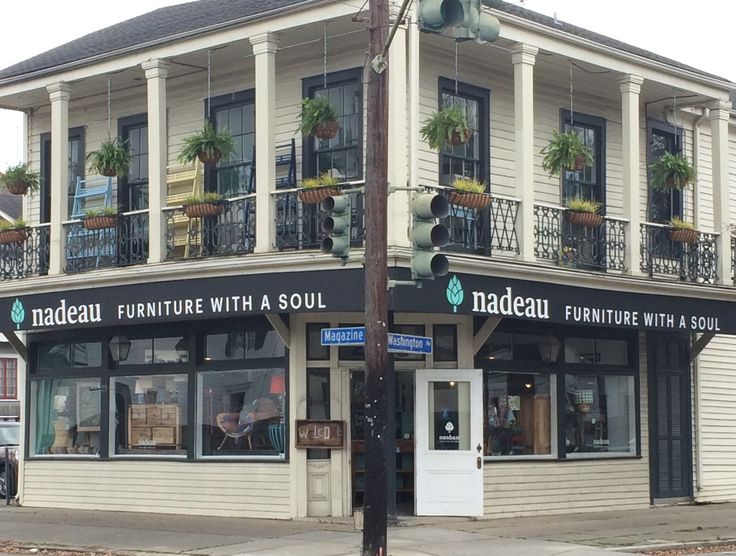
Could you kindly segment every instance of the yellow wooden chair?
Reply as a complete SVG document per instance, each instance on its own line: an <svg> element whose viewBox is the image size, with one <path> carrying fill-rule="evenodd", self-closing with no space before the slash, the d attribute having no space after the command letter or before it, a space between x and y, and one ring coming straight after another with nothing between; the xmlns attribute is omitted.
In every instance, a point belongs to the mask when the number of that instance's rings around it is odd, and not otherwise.
<svg viewBox="0 0 736 556"><path fill-rule="evenodd" d="M203 194L204 178L203 164L197 159L192 166L172 166L167 169L167 207L180 207L188 196ZM192 227L197 225L194 220L189 219L182 213L175 212L173 216L174 238L174 249L184 247L184 258L190 257L190 236L193 232Z"/></svg>

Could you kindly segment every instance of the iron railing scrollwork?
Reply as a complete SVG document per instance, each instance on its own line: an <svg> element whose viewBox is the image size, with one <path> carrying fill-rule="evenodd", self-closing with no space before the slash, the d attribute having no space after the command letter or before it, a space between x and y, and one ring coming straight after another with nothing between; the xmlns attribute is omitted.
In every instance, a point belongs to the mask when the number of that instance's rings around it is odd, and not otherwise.
<svg viewBox="0 0 736 556"><path fill-rule="evenodd" d="M25 229L25 237L22 241L0 244L0 271L3 280L25 278L33 276L47 275L49 266L50 230L50 224L43 224L35 226L30 226Z"/></svg>
<svg viewBox="0 0 736 556"><path fill-rule="evenodd" d="M641 242L640 246L641 260L641 270L650 277L665 276L674 276L683 281L699 283L714 283L718 280L717 271L717 234L703 232L699 232L698 240L692 243L687 243L670 239L670 228L664 224L642 223L640 228Z"/></svg>

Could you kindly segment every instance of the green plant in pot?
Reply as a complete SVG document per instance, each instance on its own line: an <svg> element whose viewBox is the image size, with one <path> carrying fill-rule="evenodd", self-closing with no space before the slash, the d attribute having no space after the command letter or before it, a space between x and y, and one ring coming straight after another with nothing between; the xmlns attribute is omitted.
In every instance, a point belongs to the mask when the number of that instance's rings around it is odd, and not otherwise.
<svg viewBox="0 0 736 556"><path fill-rule="evenodd" d="M552 176L559 175L565 170L572 171L580 171L586 166L592 165L593 161L593 156L591 151L583 142L579 135L573 131L561 132L553 131L553 138L547 146L539 153L543 156L542 165L543 169Z"/></svg>
<svg viewBox="0 0 736 556"><path fill-rule="evenodd" d="M28 236L28 227L26 221L20 218L10 222L4 221L0 223L0 244L19 243L25 240Z"/></svg>
<svg viewBox="0 0 736 556"><path fill-rule="evenodd" d="M470 130L464 112L456 107L446 107L439 110L426 120L420 131L422 138L427 141L430 147L435 150L440 150L445 143L456 145L465 143L469 140L470 134Z"/></svg>
<svg viewBox="0 0 736 556"><path fill-rule="evenodd" d="M85 229L95 230L116 227L118 222L118 216L117 209L113 207L101 207L97 208L90 208L85 210L85 215L82 223Z"/></svg>
<svg viewBox="0 0 736 556"><path fill-rule="evenodd" d="M597 201L585 199L580 197L571 197L566 202L566 208L568 209L566 213L568 221L574 224L581 225L587 227L599 227L603 222L603 216L599 213L602 207L601 203Z"/></svg>
<svg viewBox="0 0 736 556"><path fill-rule="evenodd" d="M186 197L182 203L183 207L183 211L186 216L190 218L199 218L219 215L223 210L223 199L222 195L216 192L206 192L201 195L194 195Z"/></svg>
<svg viewBox="0 0 736 556"><path fill-rule="evenodd" d="M234 145L233 138L227 130L218 133L210 121L205 121L203 129L185 138L182 149L178 158L181 162L190 163L198 159L204 164L216 164L223 158L229 157L234 151Z"/></svg>
<svg viewBox="0 0 736 556"><path fill-rule="evenodd" d="M0 185L8 190L10 193L23 195L29 191L34 192L39 189L40 181L40 176L38 173L31 171L29 165L25 164L19 164L17 165L8 167L6 171L0 175Z"/></svg>
<svg viewBox="0 0 736 556"><path fill-rule="evenodd" d="M302 180L302 186L298 191L298 195L301 201L306 204L318 204L325 200L327 197L340 195L339 180L331 175L329 172L325 172L319 176L311 178L306 178Z"/></svg>
<svg viewBox="0 0 736 556"><path fill-rule="evenodd" d="M110 177L127 175L132 157L127 141L122 140L117 137L113 139L109 138L102 142L98 150L90 152L87 156L87 160L90 164L90 171L100 175Z"/></svg>
<svg viewBox="0 0 736 556"><path fill-rule="evenodd" d="M651 181L652 187L657 188L663 188L667 187L680 189L685 187L696 180L696 173L695 169L686 158L679 154L674 154L666 151L658 160L651 165L652 176Z"/></svg>
<svg viewBox="0 0 736 556"><path fill-rule="evenodd" d="M303 135L313 135L320 139L330 139L334 138L339 130L337 111L327 98L322 96L318 96L313 98L306 98L302 99L301 123L299 128Z"/></svg>
<svg viewBox="0 0 736 556"><path fill-rule="evenodd" d="M699 233L695 228L693 224L682 219L682 218L675 216L669 222L670 229L669 232L669 236L671 240L690 244L697 242L699 238Z"/></svg>
<svg viewBox="0 0 736 556"><path fill-rule="evenodd" d="M449 192L449 200L451 204L474 209L482 209L487 207L491 201L491 196L486 193L486 185L475 178L459 177L452 182L453 189Z"/></svg>

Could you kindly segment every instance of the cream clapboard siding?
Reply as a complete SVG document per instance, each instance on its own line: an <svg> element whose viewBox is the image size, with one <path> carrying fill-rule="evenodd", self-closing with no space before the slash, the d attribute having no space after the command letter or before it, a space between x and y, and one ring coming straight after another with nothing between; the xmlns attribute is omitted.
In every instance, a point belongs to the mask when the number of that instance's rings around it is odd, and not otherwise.
<svg viewBox="0 0 736 556"><path fill-rule="evenodd" d="M83 461L79 460L25 461L23 506L99 510L207 515L227 517L264 517L284 519L290 518L290 480L289 465L280 463L198 463L151 461Z"/></svg>
<svg viewBox="0 0 736 556"><path fill-rule="evenodd" d="M730 199L730 218L731 222L736 222L736 122L733 117L732 118L729 127L729 143L728 147L729 169Z"/></svg>
<svg viewBox="0 0 736 556"><path fill-rule="evenodd" d="M736 500L736 430L733 425L736 421L736 374L733 361L736 350L736 337L717 335L698 356L698 372L701 396L700 446L701 478L702 482L699 489L695 491L697 502L719 502Z"/></svg>
<svg viewBox="0 0 736 556"><path fill-rule="evenodd" d="M553 461L486 462L484 474L484 517L511 517L525 515L559 514L573 512L619 510L649 507L650 501L648 443L648 423L646 341L644 333L639 334L641 458L557 462Z"/></svg>

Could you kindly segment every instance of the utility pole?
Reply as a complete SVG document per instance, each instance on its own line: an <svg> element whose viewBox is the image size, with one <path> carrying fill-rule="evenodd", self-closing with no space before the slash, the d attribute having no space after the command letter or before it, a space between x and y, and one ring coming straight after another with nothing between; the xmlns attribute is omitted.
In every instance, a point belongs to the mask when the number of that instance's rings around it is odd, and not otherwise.
<svg viewBox="0 0 736 556"><path fill-rule="evenodd" d="M388 164L388 99L387 74L368 68L367 109L365 207L366 236L365 247L364 295L366 336L365 341L365 469L364 520L362 556L387 556L387 453L386 446L388 431L387 385L389 378L388 353L387 224ZM388 35L389 17L388 0L369 0L369 60L381 54Z"/></svg>

